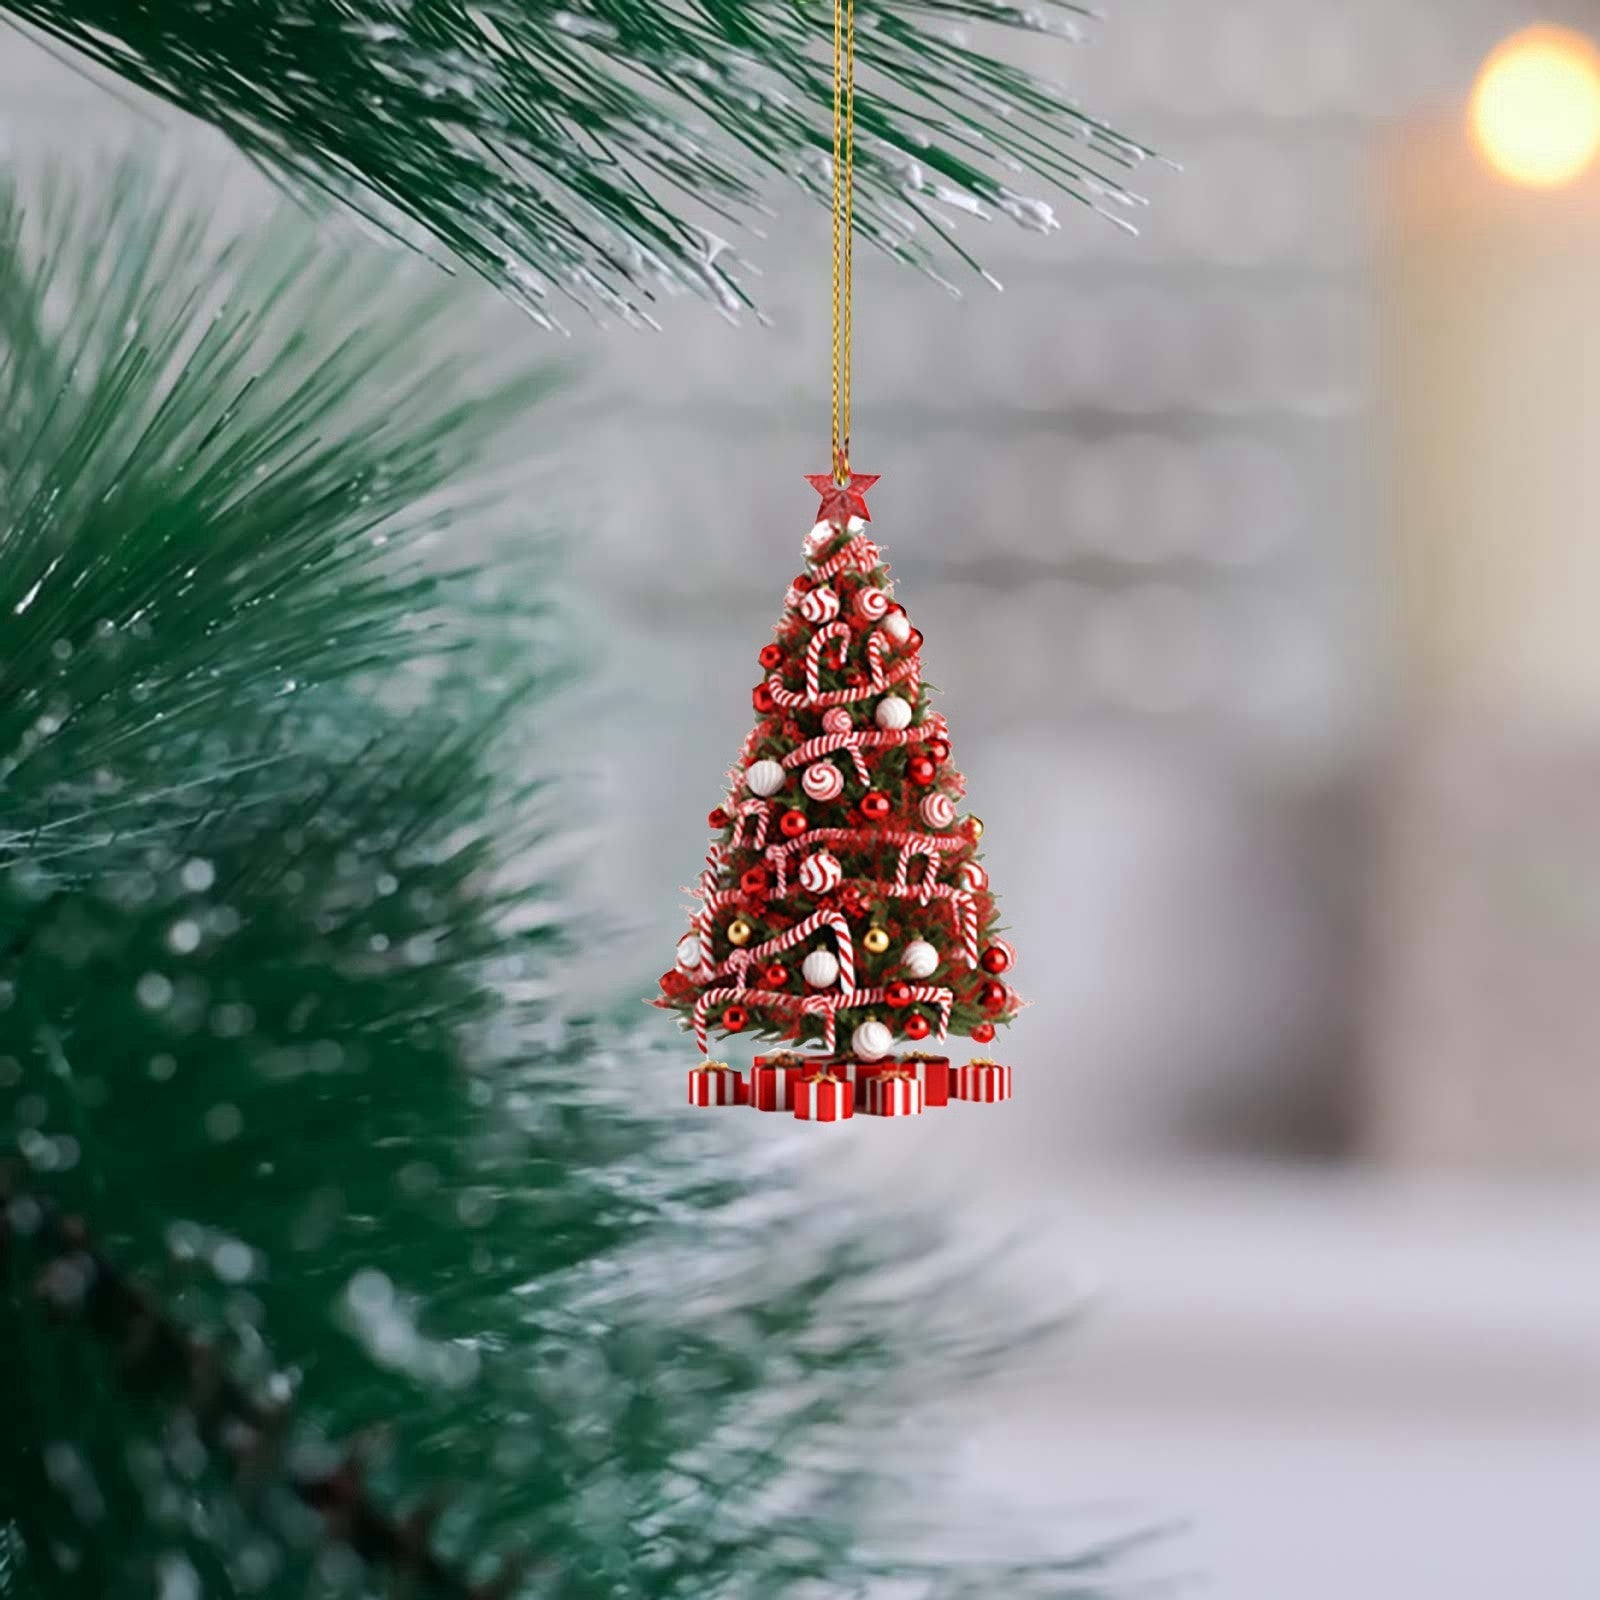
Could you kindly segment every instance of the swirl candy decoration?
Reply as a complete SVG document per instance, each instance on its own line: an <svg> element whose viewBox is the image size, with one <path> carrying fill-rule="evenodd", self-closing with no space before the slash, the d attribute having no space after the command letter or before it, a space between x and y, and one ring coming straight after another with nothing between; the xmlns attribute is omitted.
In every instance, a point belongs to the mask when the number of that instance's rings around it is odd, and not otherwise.
<svg viewBox="0 0 1600 1600"><path fill-rule="evenodd" d="M837 858L824 849L807 856L800 866L798 876L801 887L809 894L818 895L830 893L839 886L843 877L843 869Z"/></svg>
<svg viewBox="0 0 1600 1600"><path fill-rule="evenodd" d="M802 788L809 798L820 803L830 802L838 798L844 787L844 778L833 762L826 760L818 760L806 768L802 778Z"/></svg>
<svg viewBox="0 0 1600 1600"><path fill-rule="evenodd" d="M924 821L931 827L937 829L947 828L955 821L955 803L942 792L935 790L926 795L921 802L919 810Z"/></svg>
<svg viewBox="0 0 1600 1600"><path fill-rule="evenodd" d="M799 607L800 613L805 620L815 625L830 623L839 615L840 601L836 591L825 585L813 589L803 597Z"/></svg>
<svg viewBox="0 0 1600 1600"><path fill-rule="evenodd" d="M854 605L856 615L863 621L870 624L877 622L887 615L891 604L891 598L884 590L869 586L861 589L857 595Z"/></svg>

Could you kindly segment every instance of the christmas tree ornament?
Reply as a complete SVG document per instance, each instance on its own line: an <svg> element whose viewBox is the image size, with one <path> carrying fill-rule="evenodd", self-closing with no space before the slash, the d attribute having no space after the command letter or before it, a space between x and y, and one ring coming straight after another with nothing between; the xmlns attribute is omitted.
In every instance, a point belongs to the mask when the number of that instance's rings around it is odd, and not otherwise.
<svg viewBox="0 0 1600 1600"><path fill-rule="evenodd" d="M974 841L982 840L985 829L985 825L981 818L974 816L967 818L966 827Z"/></svg>
<svg viewBox="0 0 1600 1600"><path fill-rule="evenodd" d="M687 972L695 970L701 965L703 957L701 940L697 934L689 933L680 938L676 947L676 960L678 967Z"/></svg>
<svg viewBox="0 0 1600 1600"><path fill-rule="evenodd" d="M819 947L807 955L802 964L802 974L807 984L814 989L824 989L832 987L838 980L840 970L838 961L831 951Z"/></svg>
<svg viewBox="0 0 1600 1600"><path fill-rule="evenodd" d="M893 1047L893 1036L888 1027L875 1018L870 1018L857 1026L852 1035L851 1043L854 1054L863 1060L870 1062L879 1060L889 1054Z"/></svg>
<svg viewBox="0 0 1600 1600"><path fill-rule="evenodd" d="M888 796L880 791L872 790L862 797L860 807L861 815L871 821L881 821L887 818L892 810L892 806Z"/></svg>
<svg viewBox="0 0 1600 1600"><path fill-rule="evenodd" d="M843 868L838 859L826 850L818 850L806 858L799 870L800 887L806 893L813 896L825 895L838 888L842 880Z"/></svg>
<svg viewBox="0 0 1600 1600"><path fill-rule="evenodd" d="M723 808L719 806L712 809L708 816L708 825L714 830L721 830L727 827L731 819L729 813Z"/></svg>
<svg viewBox="0 0 1600 1600"><path fill-rule="evenodd" d="M820 803L828 803L838 798L843 793L844 779L838 767L831 760L820 760L807 767L802 777L802 787L809 798Z"/></svg>
<svg viewBox="0 0 1600 1600"><path fill-rule="evenodd" d="M912 708L904 699L894 695L889 695L879 702L875 709L874 720L879 728L888 731L899 731L908 727L912 719Z"/></svg>
<svg viewBox="0 0 1600 1600"><path fill-rule="evenodd" d="M997 940L984 950L980 959L980 964L985 972L995 975L1003 974L1011 968L1015 960L1015 950L1006 940Z"/></svg>
<svg viewBox="0 0 1600 1600"><path fill-rule="evenodd" d="M751 764L745 771L745 783L751 794L760 798L768 798L777 793L783 786L785 779L784 769L778 762L770 759L762 759Z"/></svg>
<svg viewBox="0 0 1600 1600"><path fill-rule="evenodd" d="M809 1119L843 1119L838 1090L863 1092L873 1073L891 1063L896 1041L946 1040L952 1032L985 1042L1023 1006L1013 989L982 958L1001 949L998 907L975 851L982 824L956 821L966 782L951 763L950 727L933 705L921 662L922 636L893 592L888 565L874 539L867 499L878 478L855 470L850 459L852 185L854 122L851 12L841 0L836 13L831 471L806 475L820 500L801 542L804 567L786 586L783 614L758 656L765 675L751 696L756 718L730 776L732 793L712 814L714 836L696 887L689 959L676 965L682 984L662 985L651 1003L676 1012L705 1055L712 1030L848 1054L855 1083L805 1080L795 1086L796 1115Z"/></svg>

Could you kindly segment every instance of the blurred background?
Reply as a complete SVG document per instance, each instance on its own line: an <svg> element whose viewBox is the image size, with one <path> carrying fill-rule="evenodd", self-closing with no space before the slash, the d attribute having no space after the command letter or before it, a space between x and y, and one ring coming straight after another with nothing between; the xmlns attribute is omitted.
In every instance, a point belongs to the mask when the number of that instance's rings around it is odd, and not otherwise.
<svg viewBox="0 0 1600 1600"><path fill-rule="evenodd" d="M1347 1600L1350 1595L1578 1599L1600 1593L1600 1183L1600 496L1600 73L1600 7L1497 0L1119 0L1085 47L1014 41L1112 121L1182 164L1137 175L1151 203L1134 238L1073 207L1047 237L971 220L961 235L1005 288L963 280L961 297L864 253L857 270L855 465L884 475L872 511L947 714L1033 1005L1004 1041L1020 1094L1007 1110L829 1142L816 1182L864 1174L893 1194L921 1193L979 1240L1014 1231L1016 1281L1088 1312L1076 1337L973 1406L961 1439L970 1472L1030 1503L1187 1525L1161 1558L1230 1600ZM600 671L568 736L595 795L595 884L617 924L595 995L650 989L672 946L721 776L749 725L748 687L814 508L799 475L826 465L827 219L779 193L767 238L742 241L772 325L729 328L701 305L670 307L659 336L579 329L559 350L578 370L552 503L574 507L573 566ZM122 136L149 121L13 35L0 35L0 147ZM241 205L265 193L240 167Z"/></svg>

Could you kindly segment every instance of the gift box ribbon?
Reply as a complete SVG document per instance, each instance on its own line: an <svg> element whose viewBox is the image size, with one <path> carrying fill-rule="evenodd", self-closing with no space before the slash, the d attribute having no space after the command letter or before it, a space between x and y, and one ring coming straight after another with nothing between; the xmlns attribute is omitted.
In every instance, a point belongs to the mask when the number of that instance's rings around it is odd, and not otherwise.
<svg viewBox="0 0 1600 1600"><path fill-rule="evenodd" d="M733 1070L728 1062L719 1061L707 1061L692 1069L701 1072L725 1072Z"/></svg>

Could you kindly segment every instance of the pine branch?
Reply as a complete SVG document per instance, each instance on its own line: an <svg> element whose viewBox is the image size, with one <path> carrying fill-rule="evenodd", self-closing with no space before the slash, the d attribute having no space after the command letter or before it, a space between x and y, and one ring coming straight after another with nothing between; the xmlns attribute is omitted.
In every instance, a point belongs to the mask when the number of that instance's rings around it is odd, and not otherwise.
<svg viewBox="0 0 1600 1600"><path fill-rule="evenodd" d="M418 225L433 244L496 283L542 322L557 322L561 301L650 322L649 303L683 288L710 296L731 315L750 303L734 253L714 231L760 212L769 177L777 173L821 203L831 196L831 9L816 0L701 0L688 6L653 0L502 0L491 6L456 0L232 0L178 7L141 0L0 0L0 11L222 130L245 154L301 193L339 197L390 229ZM1124 180L1148 152L1084 112L1053 86L967 36L1005 29L1074 37L1087 9L1064 0L864 0L858 7L857 222L866 240L931 273L948 254L978 264L952 237L953 218L998 215L1041 231L1056 226L1051 205L1018 189L1023 174L1122 222L1134 199Z"/></svg>

